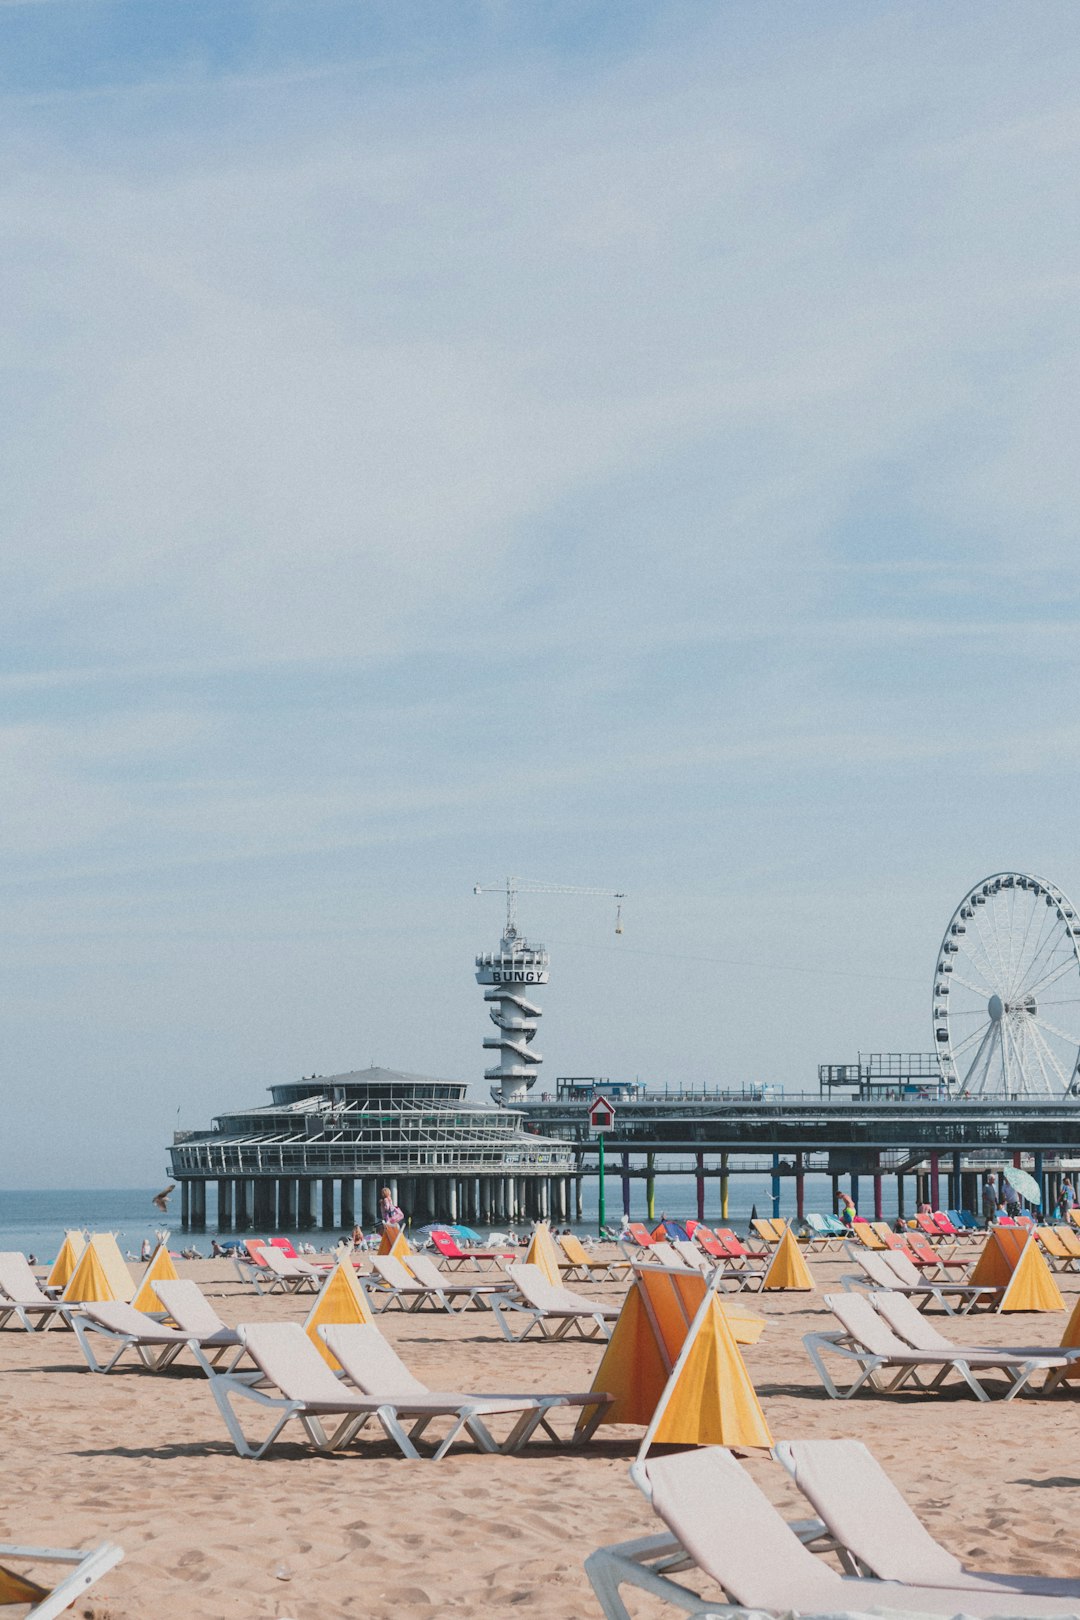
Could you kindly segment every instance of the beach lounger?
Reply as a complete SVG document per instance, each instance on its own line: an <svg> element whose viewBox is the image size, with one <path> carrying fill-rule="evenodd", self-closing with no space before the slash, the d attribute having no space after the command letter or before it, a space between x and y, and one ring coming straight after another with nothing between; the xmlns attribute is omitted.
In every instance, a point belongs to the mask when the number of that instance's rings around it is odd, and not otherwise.
<svg viewBox="0 0 1080 1620"><path fill-rule="evenodd" d="M104 1542L90 1549L64 1549L27 1546L5 1543L0 1545L0 1606L31 1604L25 1612L26 1620L54 1620L68 1610L124 1557L123 1549L115 1544ZM51 1564L75 1564L75 1568L53 1587L45 1587L38 1580L11 1568L15 1563L26 1563L34 1567Z"/></svg>
<svg viewBox="0 0 1080 1620"><path fill-rule="evenodd" d="M408 1268L401 1260L389 1255L372 1257L373 1275L364 1279L361 1285L372 1308L381 1312L395 1307L412 1313L427 1308L451 1313L456 1309L455 1300L464 1308L474 1304L483 1307L486 1298L497 1296L510 1298L513 1292L510 1283L477 1283L453 1281L446 1277L430 1259L419 1255L410 1255Z"/></svg>
<svg viewBox="0 0 1080 1620"><path fill-rule="evenodd" d="M873 1251L880 1251L886 1249L887 1245L881 1236L875 1232L868 1221L856 1219L847 1233L849 1240L854 1239L867 1249Z"/></svg>
<svg viewBox="0 0 1080 1620"><path fill-rule="evenodd" d="M300 1257L290 1259L276 1246L266 1244L260 1252L268 1270L261 1279L262 1287L271 1292L299 1293L305 1290L317 1293L325 1280L325 1272Z"/></svg>
<svg viewBox="0 0 1080 1620"><path fill-rule="evenodd" d="M414 1461L422 1456L416 1444L430 1423L438 1418L450 1418L453 1426L430 1455L437 1461L464 1432L485 1451L514 1450L518 1426L533 1426L536 1402L516 1397L475 1398L441 1394L419 1395L407 1390L366 1397L337 1378L299 1323L281 1322L239 1326L238 1331L257 1370L253 1373L209 1373L208 1383L238 1454L259 1459L293 1419L298 1421L317 1451L337 1450L350 1442L373 1419L406 1457ZM235 1405L246 1401L272 1420L271 1432L259 1441L249 1440L241 1426ZM482 1419L505 1414L518 1420L509 1439L500 1443L492 1437Z"/></svg>
<svg viewBox="0 0 1080 1620"><path fill-rule="evenodd" d="M121 1301L83 1302L78 1310L72 1312L71 1323L88 1367L92 1372L105 1373L111 1371L128 1351L134 1351L142 1365L151 1372L161 1372L168 1368L185 1348L197 1345L197 1336L167 1325ZM99 1360L95 1345L96 1340L104 1340L113 1352L104 1360Z"/></svg>
<svg viewBox="0 0 1080 1620"><path fill-rule="evenodd" d="M720 1242L724 1244L730 1258L735 1262L749 1263L764 1260L772 1260L772 1249L754 1250L742 1242L731 1228L716 1228L716 1235Z"/></svg>
<svg viewBox="0 0 1080 1620"><path fill-rule="evenodd" d="M693 1615L732 1616L737 1614L827 1616L882 1614L990 1617L1022 1614L1032 1620L1045 1616L1076 1617L1078 1600L1026 1596L1018 1607L1016 1594L885 1581L838 1573L804 1543L797 1528L789 1526L736 1458L724 1447L706 1447L634 1463L630 1474L670 1533L597 1550L586 1560L585 1568L606 1620L630 1620L619 1587L633 1584ZM680 1568L697 1567L727 1595L727 1604L697 1593L671 1578Z"/></svg>
<svg viewBox="0 0 1080 1620"><path fill-rule="evenodd" d="M445 1269L458 1270L465 1266L473 1266L480 1270L489 1269L500 1270L507 1263L518 1258L518 1251L490 1250L463 1250L448 1233L433 1230L430 1237L433 1245L445 1264Z"/></svg>
<svg viewBox="0 0 1080 1620"><path fill-rule="evenodd" d="M65 1322L71 1312L69 1308L43 1292L24 1254L18 1251L0 1252L0 1329L13 1315L26 1332L48 1331L58 1318Z"/></svg>
<svg viewBox="0 0 1080 1620"><path fill-rule="evenodd" d="M564 1339L574 1331L584 1338L610 1338L611 1324L619 1316L620 1306L591 1299L560 1286L552 1285L536 1265L517 1263L507 1269L517 1295L510 1299L493 1298L491 1303L505 1337L512 1342L521 1341L537 1329L541 1336L552 1339ZM526 1325L518 1330L522 1317Z"/></svg>
<svg viewBox="0 0 1080 1620"><path fill-rule="evenodd" d="M972 1264L971 1255L960 1256L954 1246L947 1250L942 1246L935 1246L921 1233L909 1233L906 1242L906 1248L913 1261L934 1274L946 1276L958 1273L964 1278Z"/></svg>
<svg viewBox="0 0 1080 1620"><path fill-rule="evenodd" d="M153 1281L151 1287L172 1323L179 1331L195 1338L204 1357L216 1368L231 1352L236 1352L228 1363L230 1371L243 1356L244 1348L239 1335L222 1321L194 1281L188 1279Z"/></svg>
<svg viewBox="0 0 1080 1620"><path fill-rule="evenodd" d="M932 1287L936 1298L945 1310L951 1314L954 1306L961 1315L979 1308L995 1309L1000 1299L1002 1289L994 1285L978 1285L930 1276L928 1269L921 1270L908 1253L902 1250L889 1250L879 1257L902 1283L910 1288L919 1285Z"/></svg>
<svg viewBox="0 0 1080 1620"><path fill-rule="evenodd" d="M1036 1228L1036 1238L1051 1269L1058 1272L1075 1270L1080 1256L1074 1255L1066 1245L1053 1227L1040 1226Z"/></svg>
<svg viewBox="0 0 1080 1620"><path fill-rule="evenodd" d="M889 1262L894 1258L888 1251L878 1254L847 1246L847 1256L858 1269L855 1274L842 1275L839 1282L846 1291L857 1289L864 1291L870 1288L897 1292L911 1299L921 1311L934 1301L951 1313L952 1307L942 1298L941 1291L944 1286L921 1277L914 1267L914 1279L903 1279ZM996 1298L999 1290L990 1290Z"/></svg>
<svg viewBox="0 0 1080 1620"><path fill-rule="evenodd" d="M931 1213L930 1219L941 1235L947 1238L955 1239L967 1236L962 1228L957 1228L948 1216L940 1210Z"/></svg>
<svg viewBox="0 0 1080 1620"><path fill-rule="evenodd" d="M353 1324L340 1326L326 1325L318 1331L350 1382L364 1394L372 1397L409 1395L427 1400L456 1401L463 1405L499 1401L523 1402L523 1412L532 1411L535 1420L519 1423L515 1431L517 1442L513 1447L506 1441L501 1450L519 1449L540 1429L556 1444L580 1445L590 1438L612 1397L603 1393L512 1394L464 1394L452 1396L432 1391L414 1375L375 1325ZM548 1421L555 1410L588 1411L587 1420L564 1440Z"/></svg>
<svg viewBox="0 0 1080 1620"><path fill-rule="evenodd" d="M753 1218L750 1223L753 1230L769 1249L775 1248L782 1239L787 1225L786 1221L781 1219Z"/></svg>
<svg viewBox="0 0 1080 1620"><path fill-rule="evenodd" d="M853 1573L866 1574L882 1580L1001 1595L1003 1606L1022 1608L1005 1594L1058 1597L1080 1603L1080 1579L975 1571L966 1567L931 1536L891 1479L864 1444L854 1439L787 1441L774 1446L773 1456L785 1467L825 1525L846 1567Z"/></svg>
<svg viewBox="0 0 1080 1620"><path fill-rule="evenodd" d="M828 1251L844 1242L848 1233L841 1223L837 1223L840 1227L839 1233L833 1230L825 1216L815 1213L806 1214L805 1221L808 1229L807 1252L813 1252L818 1249Z"/></svg>
<svg viewBox="0 0 1080 1620"><path fill-rule="evenodd" d="M893 1393L907 1385L930 1392L939 1389L951 1371L958 1374L981 1402L992 1398L975 1375L966 1349L948 1344L946 1349L916 1350L899 1337L876 1309L871 1296L847 1293L824 1296L824 1302L841 1324L842 1332L804 1335L803 1344L829 1395L836 1399L849 1399L867 1384L881 1393ZM1068 1365L1061 1354L1016 1355L1002 1350L995 1362L979 1361L980 1370L995 1369L1004 1372L1010 1384L1004 1399L1011 1399L1025 1387L1034 1372ZM850 1384L842 1389L832 1379L822 1359L826 1352L855 1363L860 1371ZM884 1293L881 1298L905 1303L897 1295ZM928 1383L918 1376L937 1367Z"/></svg>
<svg viewBox="0 0 1080 1620"><path fill-rule="evenodd" d="M1035 1372L1042 1370L1062 1376L1064 1370L1080 1358L1080 1349L1049 1345L1035 1346L957 1346L944 1336L902 1297L880 1293L870 1295L870 1303L899 1337L916 1349L958 1353L972 1366L981 1368L998 1367L1017 1382L1009 1397L1023 1388ZM1049 1379L1044 1389L1052 1387Z"/></svg>
<svg viewBox="0 0 1080 1620"><path fill-rule="evenodd" d="M1064 1226L1059 1224L1053 1228L1059 1240L1072 1258L1080 1259L1080 1234L1072 1226Z"/></svg>
<svg viewBox="0 0 1080 1620"><path fill-rule="evenodd" d="M561 1269L565 1280L606 1280L625 1279L631 1263L625 1258L605 1258L590 1255L577 1237L569 1233L563 1233L556 1238L568 1262Z"/></svg>

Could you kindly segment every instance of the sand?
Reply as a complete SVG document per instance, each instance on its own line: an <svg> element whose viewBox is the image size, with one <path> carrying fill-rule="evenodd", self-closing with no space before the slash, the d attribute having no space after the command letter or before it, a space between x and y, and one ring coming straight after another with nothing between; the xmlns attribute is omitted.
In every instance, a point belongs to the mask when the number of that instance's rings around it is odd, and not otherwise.
<svg viewBox="0 0 1080 1620"><path fill-rule="evenodd" d="M127 1557L76 1611L111 1620L157 1620L161 1615L312 1620L333 1617L508 1616L526 1610L559 1620L598 1615L582 1562L595 1546L653 1531L657 1523L627 1476L640 1431L605 1427L585 1451L558 1453L539 1445L511 1459L460 1450L440 1462L408 1463L370 1430L345 1454L321 1457L288 1440L259 1463L236 1457L203 1377L194 1367L153 1376L138 1368L95 1377L87 1371L71 1333L32 1334L0 1332L0 1439L3 1461L1 1539L40 1544L121 1543ZM827 1400L801 1346L801 1334L831 1325L819 1296L849 1266L842 1259L813 1257L818 1294L745 1296L769 1319L764 1336L745 1356L776 1439L854 1435L871 1446L936 1537L967 1561L1002 1570L1068 1575L1080 1573L1074 1542L1079 1468L1075 1390L1050 1398L980 1404L958 1383L939 1395L861 1396L849 1403ZM416 1373L439 1388L588 1389L602 1351L596 1342L506 1344L490 1312L460 1315L386 1313L379 1322ZM198 1280L228 1323L304 1317L311 1298L259 1297L236 1281L229 1262L179 1262L180 1273ZM1065 1321L1063 1314L953 1318L934 1312L933 1320L954 1342L1057 1343ZM777 1465L754 1459L751 1470L773 1500L795 1517L807 1511ZM643 1617L672 1613L643 1594L631 1597L632 1612ZM1070 1309L1080 1288L1080 1276L1058 1278ZM619 1284L593 1284L587 1290L608 1300L622 1295Z"/></svg>

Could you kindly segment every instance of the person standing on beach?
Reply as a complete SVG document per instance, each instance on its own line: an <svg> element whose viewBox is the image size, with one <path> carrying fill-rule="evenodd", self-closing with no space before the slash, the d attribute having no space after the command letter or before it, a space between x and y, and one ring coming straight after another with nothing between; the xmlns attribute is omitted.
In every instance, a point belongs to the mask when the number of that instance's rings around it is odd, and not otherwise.
<svg viewBox="0 0 1080 1620"><path fill-rule="evenodd" d="M1009 1181L1007 1177L1003 1175L1000 1192L1001 1200L1005 1205L1007 1213L1014 1218L1020 1214L1020 1203L1019 1196Z"/></svg>
<svg viewBox="0 0 1080 1620"><path fill-rule="evenodd" d="M1061 1182L1058 1201L1058 1214L1063 1219L1069 1219L1069 1214L1075 1203L1075 1191L1070 1178L1066 1176Z"/></svg>
<svg viewBox="0 0 1080 1620"><path fill-rule="evenodd" d="M999 1196L995 1172L989 1171L982 1182L982 1209L984 1221L987 1225L991 1223L996 1212L999 1200Z"/></svg>
<svg viewBox="0 0 1080 1620"><path fill-rule="evenodd" d="M396 1203L389 1187L383 1187L380 1192L378 1204L378 1222L380 1226L393 1225L403 1230L404 1224L404 1215L401 1209Z"/></svg>
<svg viewBox="0 0 1080 1620"><path fill-rule="evenodd" d="M843 1193L839 1195L840 1215L840 1220L847 1227L851 1227L856 1217L856 1207L850 1193Z"/></svg>

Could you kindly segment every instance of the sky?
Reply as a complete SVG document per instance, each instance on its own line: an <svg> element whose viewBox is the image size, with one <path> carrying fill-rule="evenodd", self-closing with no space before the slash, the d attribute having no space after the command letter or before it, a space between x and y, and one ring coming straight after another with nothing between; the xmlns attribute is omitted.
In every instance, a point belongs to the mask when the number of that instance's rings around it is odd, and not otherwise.
<svg viewBox="0 0 1080 1620"><path fill-rule="evenodd" d="M871 1050L929 1050L931 980L941 935L968 887L992 871L1035 872L1080 895L1075 833L1080 730L1077 712L1080 44L1072 5L689 3L410 4L408 0L0 0L0 1031L0 1185L143 1186L160 1179L172 1131L265 1098L269 1084L376 1064L482 1083L488 1024L472 958L499 942L501 896L471 891L508 875L627 893L620 937L607 898L537 893L520 903L522 931L552 952L540 1034L545 1085L561 1074L812 1090L818 1064Z"/></svg>

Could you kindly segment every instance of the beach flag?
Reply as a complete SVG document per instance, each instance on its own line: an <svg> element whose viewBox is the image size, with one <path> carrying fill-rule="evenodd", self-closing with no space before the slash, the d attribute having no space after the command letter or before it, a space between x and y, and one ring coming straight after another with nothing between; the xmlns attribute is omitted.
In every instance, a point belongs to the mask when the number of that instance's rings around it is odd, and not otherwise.
<svg viewBox="0 0 1080 1620"><path fill-rule="evenodd" d="M562 1281L557 1252L549 1226L543 1222L535 1224L531 1241L525 1257L525 1264L535 1264L553 1286L560 1286Z"/></svg>
<svg viewBox="0 0 1080 1620"><path fill-rule="evenodd" d="M402 1231L395 1225L388 1224L383 1227L380 1245L378 1252L380 1256L389 1255L404 1262L413 1251Z"/></svg>
<svg viewBox="0 0 1080 1620"><path fill-rule="evenodd" d="M163 1306L151 1287L152 1282L161 1281L180 1280L166 1244L161 1243L148 1262L132 1302L134 1309L150 1313L160 1311Z"/></svg>
<svg viewBox="0 0 1080 1620"><path fill-rule="evenodd" d="M1030 1235L998 1307L999 1312L1045 1312L1065 1309L1064 1300L1034 1237Z"/></svg>
<svg viewBox="0 0 1080 1620"><path fill-rule="evenodd" d="M95 1241L91 1239L85 1248L79 1261L61 1296L63 1301L94 1302L111 1302L119 1298L112 1286Z"/></svg>
<svg viewBox="0 0 1080 1620"><path fill-rule="evenodd" d="M46 1288L65 1288L74 1272L86 1245L86 1240L81 1230L68 1230L65 1234L63 1243L46 1281Z"/></svg>
<svg viewBox="0 0 1080 1620"><path fill-rule="evenodd" d="M764 1325L763 1319L721 1303L700 1274L644 1266L634 1269L634 1278L591 1388L614 1396L599 1422L645 1424L648 1428L641 1455L651 1443L706 1444L769 1447L773 1442L737 1342L739 1330L756 1338Z"/></svg>
<svg viewBox="0 0 1080 1620"><path fill-rule="evenodd" d="M791 1228L786 1227L762 1283L763 1290L813 1291L815 1287L814 1280Z"/></svg>
<svg viewBox="0 0 1080 1620"><path fill-rule="evenodd" d="M305 1331L323 1357L336 1370L339 1364L319 1335L318 1328L323 1325L370 1324L374 1319L358 1281L350 1259L339 1260L325 1281L303 1325Z"/></svg>

